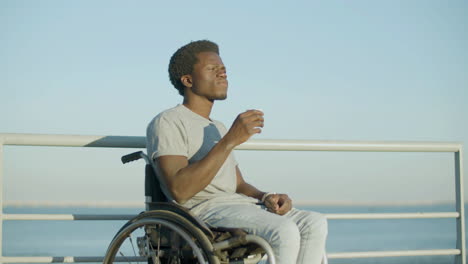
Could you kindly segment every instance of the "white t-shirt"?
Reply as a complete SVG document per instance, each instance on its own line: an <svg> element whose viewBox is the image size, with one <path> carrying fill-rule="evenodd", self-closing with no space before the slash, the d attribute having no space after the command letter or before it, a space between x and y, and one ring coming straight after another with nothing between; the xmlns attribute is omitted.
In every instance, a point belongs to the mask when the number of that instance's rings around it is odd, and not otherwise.
<svg viewBox="0 0 468 264"><path fill-rule="evenodd" d="M147 149L148 155L151 159L157 176L161 184L161 189L169 200L175 202L164 181L159 167L155 159L161 156L170 155L178 155L187 157L189 164L196 162L204 158L207 154L227 132L226 128L221 122L207 119L193 112L182 104L158 114L149 124L147 130ZM236 171L237 162L232 152L228 157L211 182L201 191L194 196L188 201L182 205L190 209L196 214L211 203L225 203L242 201L252 203L258 202L258 200L250 197L235 193L237 184Z"/></svg>

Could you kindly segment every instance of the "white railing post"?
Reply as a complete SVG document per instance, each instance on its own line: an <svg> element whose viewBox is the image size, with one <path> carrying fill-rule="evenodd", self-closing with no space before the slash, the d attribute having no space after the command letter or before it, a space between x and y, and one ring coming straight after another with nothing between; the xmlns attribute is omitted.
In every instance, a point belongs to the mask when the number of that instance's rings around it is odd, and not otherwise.
<svg viewBox="0 0 468 264"><path fill-rule="evenodd" d="M455 261L456 264L466 264L466 252L465 229L464 201L464 192L463 169L463 150L460 146L459 152L455 152L455 177L456 207L457 212L460 214L457 220L457 247L461 252L461 254L456 256Z"/></svg>
<svg viewBox="0 0 468 264"><path fill-rule="evenodd" d="M3 193L4 195L3 188L4 188L3 181L3 138L1 134L0 137L0 258L4 257L3 256L2 248L3 246L3 220L3 214L4 216L3 207ZM2 264L2 262L0 259L0 264Z"/></svg>

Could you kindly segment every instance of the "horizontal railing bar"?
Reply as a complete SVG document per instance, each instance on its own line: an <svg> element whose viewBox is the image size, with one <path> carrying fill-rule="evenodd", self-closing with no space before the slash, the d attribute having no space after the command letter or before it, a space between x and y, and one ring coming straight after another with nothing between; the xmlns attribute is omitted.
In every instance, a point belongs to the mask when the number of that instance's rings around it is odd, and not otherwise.
<svg viewBox="0 0 468 264"><path fill-rule="evenodd" d="M96 215L88 214L3 214L2 216L3 220L129 220L136 216L128 214L117 215L105 214L101 215L95 214ZM459 212L434 212L432 213L383 213L349 214L325 214L326 218L339 220L344 219L413 219L436 218L459 218Z"/></svg>
<svg viewBox="0 0 468 264"><path fill-rule="evenodd" d="M425 256L448 255L458 255L462 252L457 249L434 249L432 250L418 250L396 251L379 251L357 252L349 252L327 253L328 259L337 259L360 258L394 257L411 256ZM0 263L64 263L87 262L102 262L105 257L74 257L69 256L65 257L0 257ZM145 257L132 257L116 257L115 262L143 261L147 261Z"/></svg>
<svg viewBox="0 0 468 264"><path fill-rule="evenodd" d="M270 150L279 151L283 150L288 151L360 151L383 152L455 152L459 151L461 147L461 143L451 142L444 143L438 142L419 142L377 141L340 141L296 140L267 140L257 139L255 140L250 140L239 146L235 149L244 150Z"/></svg>
<svg viewBox="0 0 468 264"><path fill-rule="evenodd" d="M443 212L421 213L370 213L348 214L325 214L327 219L348 219L346 220L353 219L415 219L438 218L457 218L461 215L457 212Z"/></svg>
<svg viewBox="0 0 468 264"><path fill-rule="evenodd" d="M40 134L0 134L1 139L3 139L3 145L44 146L52 146L75 147L96 147L119 148L146 148L146 138L139 136L108 136L86 135L62 135Z"/></svg>
<svg viewBox="0 0 468 264"><path fill-rule="evenodd" d="M3 214L3 220L129 220L135 217L137 215L125 214L117 215L105 214L101 215L81 214Z"/></svg>
<svg viewBox="0 0 468 264"><path fill-rule="evenodd" d="M339 259L360 258L366 258L389 257L393 257L416 256L431 256L454 255L460 255L462 250L456 249L434 249L432 250L417 250L395 251L381 251L359 252L354 252L332 253L327 253L327 257L330 259Z"/></svg>
<svg viewBox="0 0 468 264"><path fill-rule="evenodd" d="M4 201L3 204L4 207L41 207L72 208L126 208L144 209L145 205L144 201L82 201L43 201L36 200L32 201ZM402 206L399 204L395 204L395 206ZM422 202L418 204L418 205L422 205Z"/></svg>
<svg viewBox="0 0 468 264"><path fill-rule="evenodd" d="M49 207L62 208L113 208L125 209L134 208L143 210L145 206L143 201L85 201L63 201L39 200L29 201L12 200L3 202L3 207L28 207L45 208ZM295 206L304 207L323 207L327 206L332 207L347 207L351 206L358 207L398 207L421 206L449 206L456 207L453 201L434 201L426 200L404 201L367 202L361 201L360 202L352 201L353 202L337 200L339 201L317 201L297 200L293 202Z"/></svg>
<svg viewBox="0 0 468 264"><path fill-rule="evenodd" d="M457 142L422 142L400 141L330 141L308 140L277 140L253 139L237 147L236 149L243 150L269 150L308 151L380 151L390 152L392 151L401 152L458 152L461 148L462 144ZM5 145L47 146L84 147L130 148L146 148L146 138L139 136L106 136L62 135L29 134L0 134L0 141Z"/></svg>
<svg viewBox="0 0 468 264"><path fill-rule="evenodd" d="M51 257L0 257L0 263L69 263L92 262L103 263L104 257L83 256L83 257L78 256L78 257L69 256L63 257L55 257L49 256ZM138 256L137 257L131 256L125 257L117 256L113 262L131 262L129 261L138 262L147 262L147 258Z"/></svg>

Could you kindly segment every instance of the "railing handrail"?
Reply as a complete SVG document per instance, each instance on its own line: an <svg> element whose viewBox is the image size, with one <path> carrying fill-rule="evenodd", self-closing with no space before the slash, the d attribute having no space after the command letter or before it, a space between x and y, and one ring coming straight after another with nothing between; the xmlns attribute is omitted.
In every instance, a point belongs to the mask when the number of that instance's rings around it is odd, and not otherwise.
<svg viewBox="0 0 468 264"><path fill-rule="evenodd" d="M444 142L422 141L355 141L313 140L302 140L284 139L280 140L264 139L252 139L237 147L236 149L241 150L259 150L316 151L382 151L387 152L391 151L400 152L456 152L460 150L463 144L460 142ZM5 145L46 146L79 147L96 147L119 148L146 148L146 137L140 136L110 136L88 135L71 135L49 134L22 134L0 133L0 141Z"/></svg>
<svg viewBox="0 0 468 264"><path fill-rule="evenodd" d="M329 258L379 257L390 256L454 255L457 263L466 264L465 230L464 221L464 209L462 152L463 144L459 142L430 142L408 141L335 141L313 140L278 140L256 139L247 142L237 147L238 150L311 151L339 151L402 152L450 152L455 153L456 199L457 212L409 213L351 214L331 214L327 215L329 219L402 219L425 218L457 218L457 249L446 249L372 252L352 252L330 253ZM139 136L103 136L79 135L21 134L0 133L0 187L3 182L3 145L41 146L86 147L123 148L146 148L146 138ZM45 214L3 214L3 188L0 188L0 263L4 262L75 262L74 256L63 260L50 257L41 257L34 259L36 257L4 257L2 253L2 245L3 241L2 228L4 220L113 220L119 218L128 219L132 215L77 215L63 214L59 215Z"/></svg>

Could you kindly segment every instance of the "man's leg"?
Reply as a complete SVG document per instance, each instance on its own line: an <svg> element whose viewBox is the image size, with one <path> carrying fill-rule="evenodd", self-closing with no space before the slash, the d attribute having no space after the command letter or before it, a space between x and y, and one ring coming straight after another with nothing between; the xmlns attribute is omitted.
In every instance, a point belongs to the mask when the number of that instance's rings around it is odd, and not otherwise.
<svg viewBox="0 0 468 264"><path fill-rule="evenodd" d="M314 212L299 210L294 208L284 216L294 221L298 227L301 238L300 249L297 261L298 264L319 264L321 263L325 253L325 249L326 239L328 231L326 218L322 214Z"/></svg>
<svg viewBox="0 0 468 264"><path fill-rule="evenodd" d="M290 218L274 214L267 211L254 204L227 204L229 205L218 206L211 208L198 216L209 225L214 227L241 228L251 234L257 235L269 242L273 249L276 259L277 264L289 264L296 263L301 243L301 236L299 232L298 225L292 220L296 218Z"/></svg>

